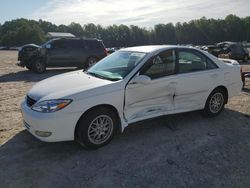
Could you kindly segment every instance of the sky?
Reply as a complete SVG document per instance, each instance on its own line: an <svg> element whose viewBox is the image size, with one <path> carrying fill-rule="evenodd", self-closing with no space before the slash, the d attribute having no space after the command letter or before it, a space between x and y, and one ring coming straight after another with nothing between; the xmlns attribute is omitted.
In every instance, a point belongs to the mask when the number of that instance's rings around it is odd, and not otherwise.
<svg viewBox="0 0 250 188"><path fill-rule="evenodd" d="M169 23L186 22L194 19L198 19L204 16L207 18L223 18L230 14L234 14L240 17L250 16L250 0L143 0L139 1L133 0L0 0L0 22L2 25L5 21L9 21L13 19L19 18L36 19L34 20L42 19L58 25L63 24L69 25L72 22L80 23L81 25L89 23L100 24L106 26L114 24L137 25L143 27L152 27L156 24L161 23Z"/></svg>

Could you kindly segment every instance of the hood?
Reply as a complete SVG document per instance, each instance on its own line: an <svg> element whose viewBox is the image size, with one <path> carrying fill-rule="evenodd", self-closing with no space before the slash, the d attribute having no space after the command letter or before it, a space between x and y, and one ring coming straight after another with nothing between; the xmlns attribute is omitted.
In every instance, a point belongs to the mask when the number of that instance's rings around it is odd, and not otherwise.
<svg viewBox="0 0 250 188"><path fill-rule="evenodd" d="M81 70L63 74L46 79L34 85L32 89L28 92L28 96L37 101L43 99L41 100L55 99L66 98L73 95L84 91L88 91L97 88L107 85L111 84L114 82L107 80L101 79L88 75Z"/></svg>
<svg viewBox="0 0 250 188"><path fill-rule="evenodd" d="M21 48L31 47L40 48L41 46L34 44L25 44L27 45L23 45Z"/></svg>

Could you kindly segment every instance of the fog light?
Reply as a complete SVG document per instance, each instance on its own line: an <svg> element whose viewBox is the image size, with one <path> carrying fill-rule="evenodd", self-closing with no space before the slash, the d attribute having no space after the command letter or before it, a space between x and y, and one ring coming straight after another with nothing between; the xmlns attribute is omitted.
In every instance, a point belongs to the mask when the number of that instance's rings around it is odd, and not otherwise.
<svg viewBox="0 0 250 188"><path fill-rule="evenodd" d="M51 132L39 131L35 131L35 133L37 136L44 137L49 137L52 133Z"/></svg>

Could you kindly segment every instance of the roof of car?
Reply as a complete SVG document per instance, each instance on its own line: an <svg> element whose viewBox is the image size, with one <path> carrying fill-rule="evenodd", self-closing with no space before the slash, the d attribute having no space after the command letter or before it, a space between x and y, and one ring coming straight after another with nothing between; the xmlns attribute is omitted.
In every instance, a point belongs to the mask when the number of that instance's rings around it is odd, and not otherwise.
<svg viewBox="0 0 250 188"><path fill-rule="evenodd" d="M61 38L65 37L69 38L73 38L76 36L71 33L56 32L48 32L47 35L48 38Z"/></svg>
<svg viewBox="0 0 250 188"><path fill-rule="evenodd" d="M164 49L179 48L193 48L189 46L172 45L148 45L146 46L138 46L126 48L121 49L120 51L131 51L142 52L149 53Z"/></svg>
<svg viewBox="0 0 250 188"><path fill-rule="evenodd" d="M74 37L76 38L70 38L64 37L62 38L55 38L50 40L66 40L64 39L69 40L78 40L91 41L99 41L97 42L103 41L95 38L80 38Z"/></svg>

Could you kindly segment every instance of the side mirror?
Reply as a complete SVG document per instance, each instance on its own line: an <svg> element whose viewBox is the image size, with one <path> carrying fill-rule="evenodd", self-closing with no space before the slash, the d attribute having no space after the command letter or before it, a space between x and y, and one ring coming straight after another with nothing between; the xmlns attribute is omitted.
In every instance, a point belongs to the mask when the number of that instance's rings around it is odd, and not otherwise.
<svg viewBox="0 0 250 188"><path fill-rule="evenodd" d="M45 48L47 49L51 49L51 44L46 44Z"/></svg>
<svg viewBox="0 0 250 188"><path fill-rule="evenodd" d="M145 75L141 75L134 77L134 78L131 83L132 84L146 84L150 83L151 79L151 78Z"/></svg>

